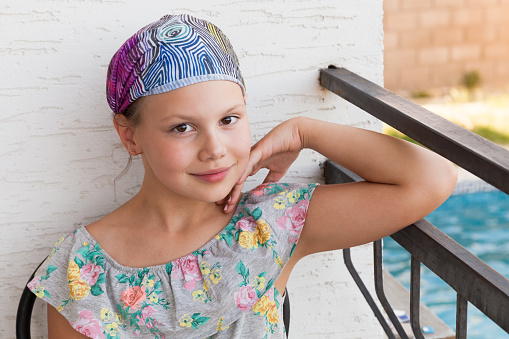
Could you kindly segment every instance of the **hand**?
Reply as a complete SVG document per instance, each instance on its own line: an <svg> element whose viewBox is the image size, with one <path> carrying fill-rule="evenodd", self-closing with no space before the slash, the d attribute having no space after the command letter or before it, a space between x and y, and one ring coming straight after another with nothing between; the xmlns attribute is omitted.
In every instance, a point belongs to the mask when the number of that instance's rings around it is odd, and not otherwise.
<svg viewBox="0 0 509 339"><path fill-rule="evenodd" d="M278 181L284 176L291 165L297 158L300 152L303 148L303 136L299 127L302 118L294 118L284 122L277 126L253 146L252 146L246 170L232 189L228 197L216 203L219 204L225 204L224 210L225 214L231 212L235 206L247 177L256 174L261 168L266 168L270 171L263 182L271 182Z"/></svg>

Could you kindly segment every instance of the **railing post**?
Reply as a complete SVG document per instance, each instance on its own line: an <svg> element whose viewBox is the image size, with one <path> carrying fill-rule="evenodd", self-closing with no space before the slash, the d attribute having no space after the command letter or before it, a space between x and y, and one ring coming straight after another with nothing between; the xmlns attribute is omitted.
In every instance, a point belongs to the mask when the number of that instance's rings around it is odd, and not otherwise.
<svg viewBox="0 0 509 339"><path fill-rule="evenodd" d="M374 267L375 279L375 289L379 300L390 319L401 339L409 339L400 322L398 318L395 314L392 307L388 301L385 295L383 283L382 250L382 240L378 240L373 243L375 263Z"/></svg>
<svg viewBox="0 0 509 339"><path fill-rule="evenodd" d="M410 301L410 314L412 329L414 334L417 339L424 339L424 336L421 330L420 321L420 311L419 313L420 305L420 262L413 256L411 256L411 272Z"/></svg>
<svg viewBox="0 0 509 339"><path fill-rule="evenodd" d="M459 293L457 293L457 301L456 324L456 339L467 339L467 319L468 301Z"/></svg>

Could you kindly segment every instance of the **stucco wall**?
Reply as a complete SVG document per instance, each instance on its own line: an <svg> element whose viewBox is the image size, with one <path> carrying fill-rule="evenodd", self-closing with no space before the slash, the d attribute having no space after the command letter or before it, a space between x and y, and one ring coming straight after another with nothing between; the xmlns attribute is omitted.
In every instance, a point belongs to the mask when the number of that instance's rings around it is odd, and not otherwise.
<svg viewBox="0 0 509 339"><path fill-rule="evenodd" d="M505 0L384 0L385 60L385 84L388 89L395 91L415 91L443 87L458 86L463 75L474 70L479 73L485 85L489 87L499 87L509 84L509 1Z"/></svg>
<svg viewBox="0 0 509 339"><path fill-rule="evenodd" d="M318 69L333 64L346 67L382 85L383 80L382 0L304 0L286 1L252 0L240 1L226 0L132 1L122 0L82 1L46 0L5 0L0 6L0 155L0 287L0 338L14 338L14 324L17 304L23 285L34 268L49 252L55 240L63 233L96 220L119 205L114 200L113 180L123 169L127 159L113 128L104 93L106 68L113 53L137 29L167 13L185 12L210 20L220 26L230 38L239 56L247 84L249 116L252 122L252 138L255 142L279 122L291 117L301 115L378 130L382 127L376 120L321 88L318 83ZM345 269L339 251L307 257L296 268L288 285L292 299L292 338L378 338L380 329ZM305 150L286 176L287 181L321 182L323 156ZM141 161L135 161L133 168L117 185L118 203L124 202L138 190L142 176ZM367 282L372 282L371 250L369 245L354 249L354 258ZM37 301L33 318L33 338L44 338L46 332L44 303ZM258 176L247 183L247 190L262 179Z"/></svg>

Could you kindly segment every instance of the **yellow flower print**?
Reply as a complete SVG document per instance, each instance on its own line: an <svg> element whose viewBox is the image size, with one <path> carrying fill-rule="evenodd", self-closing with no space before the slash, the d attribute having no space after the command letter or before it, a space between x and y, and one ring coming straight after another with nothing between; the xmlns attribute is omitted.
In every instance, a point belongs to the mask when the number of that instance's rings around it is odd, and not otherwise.
<svg viewBox="0 0 509 339"><path fill-rule="evenodd" d="M255 232L258 243L263 244L265 244L269 239L270 241L271 233L271 229L269 225L263 220L260 219L256 221L258 225Z"/></svg>
<svg viewBox="0 0 509 339"><path fill-rule="evenodd" d="M259 313L261 315L265 315L267 311L271 305L272 301L268 298L269 297L265 295L261 298L260 298L252 308L255 313Z"/></svg>
<svg viewBox="0 0 509 339"><path fill-rule="evenodd" d="M275 302L272 303L267 311L267 320L268 320L270 324L275 324L279 322L279 317L277 308Z"/></svg>
<svg viewBox="0 0 509 339"><path fill-rule="evenodd" d="M114 317L115 315L112 310L108 310L107 308L102 308L101 311L101 319L104 320L108 320Z"/></svg>
<svg viewBox="0 0 509 339"><path fill-rule="evenodd" d="M288 200L292 203L296 202L300 198L301 194L295 190L290 192L287 195Z"/></svg>
<svg viewBox="0 0 509 339"><path fill-rule="evenodd" d="M151 293L148 298L149 298L150 301L154 303L158 303L159 301L158 295L155 293Z"/></svg>
<svg viewBox="0 0 509 339"><path fill-rule="evenodd" d="M110 332L110 335L113 334L111 332L116 332L116 331L118 328L118 324L115 322L111 323L106 326L107 330Z"/></svg>
<svg viewBox="0 0 509 339"><path fill-rule="evenodd" d="M224 319L225 318L221 317L220 318L217 325L216 330L216 331L225 330L229 328L229 326L224 327L222 326Z"/></svg>
<svg viewBox="0 0 509 339"><path fill-rule="evenodd" d="M197 301L204 302L206 298L206 295L204 291L202 290L199 290L192 292L192 295L195 301Z"/></svg>
<svg viewBox="0 0 509 339"><path fill-rule="evenodd" d="M248 249L252 249L256 244L256 240L253 233L247 231L243 231L240 233L239 240L239 244L243 247Z"/></svg>
<svg viewBox="0 0 509 339"><path fill-rule="evenodd" d="M56 247L57 246L63 242L64 238L65 237L60 237L62 238L58 239L54 246Z"/></svg>
<svg viewBox="0 0 509 339"><path fill-rule="evenodd" d="M33 291L34 294L39 298L43 298L44 296L44 287L40 286L37 286Z"/></svg>
<svg viewBox="0 0 509 339"><path fill-rule="evenodd" d="M69 282L70 281L74 280L78 280L81 278L80 269L79 267L74 260L71 260L70 262L69 260L67 272Z"/></svg>
<svg viewBox="0 0 509 339"><path fill-rule="evenodd" d="M209 290L209 285L208 281L204 280L203 285L203 287L204 291L208 292Z"/></svg>
<svg viewBox="0 0 509 339"><path fill-rule="evenodd" d="M284 209L286 207L285 202L285 201L284 197L280 196L278 196L274 199L274 203L273 207L276 209Z"/></svg>
<svg viewBox="0 0 509 339"><path fill-rule="evenodd" d="M180 325L182 327L191 327L193 320L188 314L186 314L179 319Z"/></svg>
<svg viewBox="0 0 509 339"><path fill-rule="evenodd" d="M278 263L279 267L282 268L283 268L283 263L279 255L277 255L275 259L276 263Z"/></svg>
<svg viewBox="0 0 509 339"><path fill-rule="evenodd" d="M79 300L85 297L89 294L91 287L84 281L80 279L78 280L71 280L69 283L70 292L71 298L75 300Z"/></svg>
<svg viewBox="0 0 509 339"><path fill-rule="evenodd" d="M264 288L265 286L265 278L263 277L258 277L258 275L255 279L255 280L254 284L253 284L255 288L259 290Z"/></svg>
<svg viewBox="0 0 509 339"><path fill-rule="evenodd" d="M123 322L119 314L117 313L115 313L116 321L117 323L122 324L123 324Z"/></svg>
<svg viewBox="0 0 509 339"><path fill-rule="evenodd" d="M58 312L61 312L63 309L63 305L60 305L57 309Z"/></svg>
<svg viewBox="0 0 509 339"><path fill-rule="evenodd" d="M200 264L200 268L202 275L208 275L210 272L210 264L208 262L204 261L203 260Z"/></svg>
<svg viewBox="0 0 509 339"><path fill-rule="evenodd" d="M148 279L145 275L144 277L141 284L142 287L153 287L155 282L154 281L153 279Z"/></svg>
<svg viewBox="0 0 509 339"><path fill-rule="evenodd" d="M221 270L218 268L216 268L212 270L210 277L211 281L215 284L217 284L222 277L221 274Z"/></svg>
<svg viewBox="0 0 509 339"><path fill-rule="evenodd" d="M220 240L221 239L221 235L219 234L218 233L215 237L215 239Z"/></svg>
<svg viewBox="0 0 509 339"><path fill-rule="evenodd" d="M87 246L88 244L89 243L85 241L84 243L83 241L83 246Z"/></svg>

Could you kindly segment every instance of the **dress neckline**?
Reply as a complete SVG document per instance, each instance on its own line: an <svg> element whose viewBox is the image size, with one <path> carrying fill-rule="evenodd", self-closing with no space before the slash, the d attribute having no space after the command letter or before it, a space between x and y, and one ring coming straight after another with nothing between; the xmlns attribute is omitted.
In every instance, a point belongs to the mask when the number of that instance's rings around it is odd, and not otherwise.
<svg viewBox="0 0 509 339"><path fill-rule="evenodd" d="M220 240L218 237L232 222L235 216L239 215L239 210L245 201L248 194L248 192L242 194L241 198L232 216L226 225L204 245L193 251L185 255L170 261L167 263L155 265L139 267L134 267L122 265L109 255L97 241L88 231L85 226L81 226L75 230L80 231L87 240L91 243L99 246L100 250L103 255L105 260L113 267L120 271L124 272L135 273L141 270L147 270L153 272L161 271L163 272L167 272L167 268L170 264L175 265L180 260L197 252L201 252L208 249L211 245Z"/></svg>

